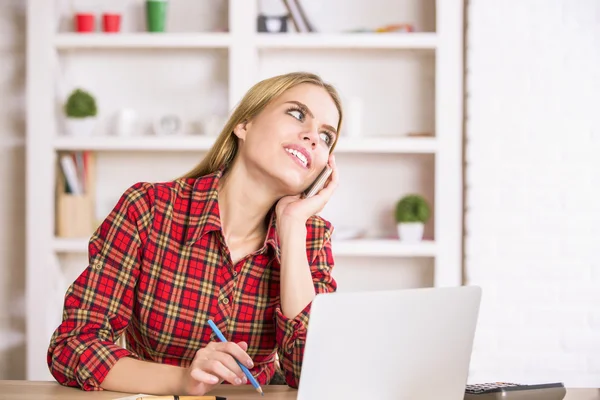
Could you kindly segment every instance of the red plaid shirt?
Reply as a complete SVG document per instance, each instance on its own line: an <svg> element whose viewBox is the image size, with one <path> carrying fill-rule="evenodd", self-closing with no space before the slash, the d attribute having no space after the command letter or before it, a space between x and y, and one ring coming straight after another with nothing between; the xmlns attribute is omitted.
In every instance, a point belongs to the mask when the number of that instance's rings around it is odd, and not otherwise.
<svg viewBox="0 0 600 400"><path fill-rule="evenodd" d="M65 297L62 323L52 335L47 360L51 372L59 383L88 390L101 390L100 385L113 365L121 358L129 356L144 360L187 367L191 363L196 351L216 339L206 321L211 317L229 341L245 341L249 344L248 353L256 365L251 372L262 385L267 384L274 375L277 352L288 385L296 388L299 382L310 304L293 319L285 318L280 309L280 251L274 214L271 214L268 232L262 248L233 265L221 231L217 193L218 181L223 171L219 171L197 179L182 179L165 183L138 183L127 189L111 212L91 238L89 245L89 265L68 289ZM306 249L316 291L320 293L335 291L337 284L330 274L334 264L330 241L332 230L330 223L314 215L307 222ZM127 350L114 343L124 332Z"/></svg>

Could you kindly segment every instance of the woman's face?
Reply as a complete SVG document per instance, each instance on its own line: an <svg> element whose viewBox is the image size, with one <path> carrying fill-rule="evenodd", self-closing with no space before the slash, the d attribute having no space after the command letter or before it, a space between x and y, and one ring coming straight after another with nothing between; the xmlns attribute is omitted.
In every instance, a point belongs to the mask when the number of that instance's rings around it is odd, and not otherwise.
<svg viewBox="0 0 600 400"><path fill-rule="evenodd" d="M239 155L249 171L275 187L275 191L284 195L299 194L312 183L327 164L331 147L337 138L336 128L338 124L339 116L335 103L325 89L311 84L301 84L290 89L274 100L255 118L246 124L241 124L236 127L235 134L243 141Z"/></svg>

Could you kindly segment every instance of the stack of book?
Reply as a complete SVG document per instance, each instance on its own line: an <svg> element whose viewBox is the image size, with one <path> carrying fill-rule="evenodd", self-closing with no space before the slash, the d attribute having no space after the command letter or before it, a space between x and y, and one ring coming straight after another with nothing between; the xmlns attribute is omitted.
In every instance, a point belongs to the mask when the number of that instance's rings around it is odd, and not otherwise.
<svg viewBox="0 0 600 400"><path fill-rule="evenodd" d="M88 237L93 233L94 227L95 171L94 153L87 151L61 154L59 158L59 170L56 191L57 196L56 207L56 234L60 237L69 237L73 238Z"/></svg>

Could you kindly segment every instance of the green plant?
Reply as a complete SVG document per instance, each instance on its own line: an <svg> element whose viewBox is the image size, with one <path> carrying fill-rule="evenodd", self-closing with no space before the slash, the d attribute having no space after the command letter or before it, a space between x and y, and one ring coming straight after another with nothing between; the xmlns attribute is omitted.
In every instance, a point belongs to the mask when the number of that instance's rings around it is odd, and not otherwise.
<svg viewBox="0 0 600 400"><path fill-rule="evenodd" d="M419 222L423 223L427 222L430 216L430 208L427 202L421 195L411 194L402 198L396 205L395 214L396 222L401 223Z"/></svg>
<svg viewBox="0 0 600 400"><path fill-rule="evenodd" d="M69 96L65 104L64 109L67 116L71 118L78 118L93 117L97 115L97 106L94 97L88 92L81 89L75 89Z"/></svg>

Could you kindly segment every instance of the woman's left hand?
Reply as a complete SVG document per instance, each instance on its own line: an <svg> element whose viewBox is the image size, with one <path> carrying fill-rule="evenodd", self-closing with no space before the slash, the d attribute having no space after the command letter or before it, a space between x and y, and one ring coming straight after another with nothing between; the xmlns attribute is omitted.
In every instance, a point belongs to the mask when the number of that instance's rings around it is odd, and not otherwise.
<svg viewBox="0 0 600 400"><path fill-rule="evenodd" d="M316 194L309 198L301 198L301 195L290 196L286 196L280 199L276 206L276 212L278 225L284 224L288 221L300 222L304 225L311 216L320 212L325 206L331 197L338 185L338 174L335 162L335 157L332 153L329 158L329 165L332 169L332 173L326 185Z"/></svg>

